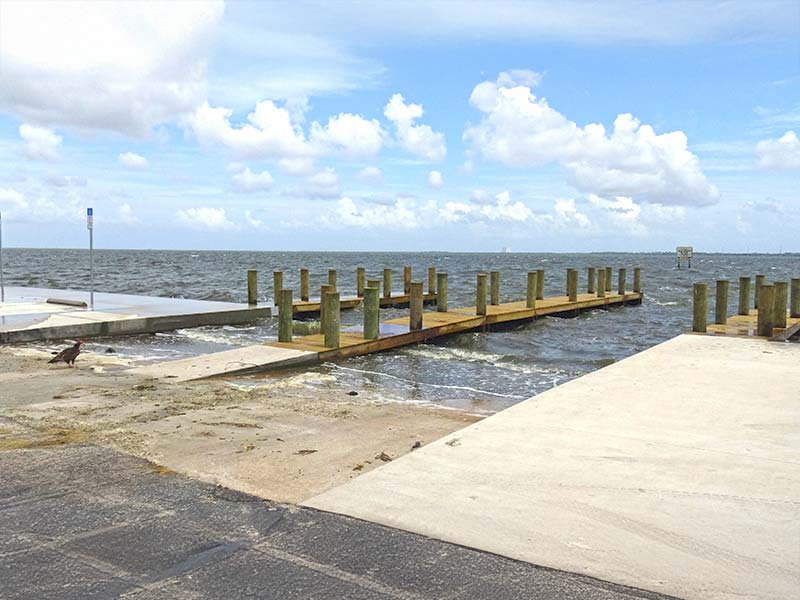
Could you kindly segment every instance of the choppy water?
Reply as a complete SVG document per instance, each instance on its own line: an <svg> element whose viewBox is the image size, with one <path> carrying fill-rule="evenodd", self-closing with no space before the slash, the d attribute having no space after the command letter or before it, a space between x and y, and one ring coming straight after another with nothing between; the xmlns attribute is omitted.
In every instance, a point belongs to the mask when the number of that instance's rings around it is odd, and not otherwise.
<svg viewBox="0 0 800 600"><path fill-rule="evenodd" d="M691 284L725 277L732 281L730 305L733 309L738 295L736 283L740 275L766 274L768 281L800 276L800 254L750 255L697 254L692 269L677 269L674 254L517 254L221 252L98 250L95 255L97 291L241 302L246 301L246 269L259 269L261 295L266 299L271 293L272 270L284 270L284 287L299 290L299 268L310 268L312 290L327 282L327 268L339 269L338 286L343 295L354 295L356 266L365 266L368 278L380 278L384 267L394 268L394 290L402 289L402 266L411 265L417 278L425 280L428 265L449 274L449 306L474 305L475 273L481 270L500 270L503 302L523 298L527 271L538 268L546 269L546 295L563 294L567 268L580 268L580 287L585 290L586 266L610 266L617 267L627 267L630 287L633 266L643 267L644 305L585 313L574 319L546 318L505 331L461 334L435 342L316 367L301 379L305 387L322 391L367 390L387 400L428 402L489 413L647 348L687 330L691 322ZM276 321L266 320L251 326L198 328L171 333L92 341L88 348L96 351L112 345L121 355L143 361L171 359L276 339ZM14 249L4 251L6 284L59 288L88 288L88 257L86 251ZM363 318L360 310L342 312L343 323L358 323ZM408 314L402 310L382 311L382 319ZM279 375L298 378L296 371Z"/></svg>

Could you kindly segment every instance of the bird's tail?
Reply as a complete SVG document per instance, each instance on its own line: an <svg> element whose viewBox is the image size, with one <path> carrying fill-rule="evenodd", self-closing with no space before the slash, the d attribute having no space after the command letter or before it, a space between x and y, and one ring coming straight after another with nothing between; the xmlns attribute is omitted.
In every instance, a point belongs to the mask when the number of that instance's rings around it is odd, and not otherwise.
<svg viewBox="0 0 800 600"><path fill-rule="evenodd" d="M48 361L48 364L53 364L58 362L59 360L59 358L57 357L55 357Z"/></svg>

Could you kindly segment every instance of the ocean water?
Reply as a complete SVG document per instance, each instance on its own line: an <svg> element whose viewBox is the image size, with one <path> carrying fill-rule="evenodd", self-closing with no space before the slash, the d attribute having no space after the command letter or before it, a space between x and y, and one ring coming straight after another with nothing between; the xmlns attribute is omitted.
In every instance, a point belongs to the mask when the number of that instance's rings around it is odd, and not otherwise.
<svg viewBox="0 0 800 600"><path fill-rule="evenodd" d="M304 369L236 380L236 385L281 385L288 381L309 393L368 392L368 397L391 401L430 403L482 413L494 412L564 382L631 355L688 330L691 324L691 287L694 282L708 282L712 298L714 279L731 279L730 311L738 300L738 277L763 273L771 281L800 277L800 254L760 255L697 254L690 269L678 267L673 253L658 254L381 253L236 252L101 250L95 252L96 291L240 302L246 301L246 269L259 269L259 296L265 301L271 300L272 270L284 270L284 287L299 290L299 268L311 269L311 292L327 281L327 269L338 268L338 286L343 295L355 294L355 269L364 265L368 278L380 278L385 267L394 269L394 290L402 291L402 267L411 265L415 278L426 282L429 265L449 274L449 306L474 305L475 273L495 269L501 272L501 301L524 299L527 271L544 267L546 295L564 295L567 268L579 268L581 290L585 290L587 266L613 266L615 287L618 267L627 267L630 290L633 267L641 266L645 302L641 305L588 312L571 319L545 318L504 331L461 334L429 343ZM206 327L159 334L89 341L89 350L100 351L112 346L119 354L139 362L173 359L277 339L277 321L266 319L249 326ZM81 250L5 249L4 253L6 285L88 289L88 252ZM358 324L363 317L360 310L342 312L343 324ZM383 319L408 314L403 309L382 310Z"/></svg>

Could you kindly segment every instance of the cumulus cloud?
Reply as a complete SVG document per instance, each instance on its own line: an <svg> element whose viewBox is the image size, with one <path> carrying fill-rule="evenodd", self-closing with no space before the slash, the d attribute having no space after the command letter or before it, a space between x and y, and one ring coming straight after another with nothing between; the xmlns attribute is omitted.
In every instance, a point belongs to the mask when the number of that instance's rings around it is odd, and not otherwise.
<svg viewBox="0 0 800 600"><path fill-rule="evenodd" d="M380 168L373 166L368 166L358 171L355 175L356 179L364 183L379 184L383 182L384 174Z"/></svg>
<svg viewBox="0 0 800 600"><path fill-rule="evenodd" d="M328 123L324 127L318 123L313 123L311 129L311 142L321 146L327 153L340 152L349 158L368 157L378 154L383 144L384 133L378 121L374 119L368 120L358 115L343 113L329 119Z"/></svg>
<svg viewBox="0 0 800 600"><path fill-rule="evenodd" d="M292 176L307 176L313 174L316 170L315 160L313 158L305 157L299 157L297 158L283 158L278 161L278 165L281 171L286 174Z"/></svg>
<svg viewBox="0 0 800 600"><path fill-rule="evenodd" d="M573 227L577 229L589 229L592 225L588 216L584 213L578 210L576 206L575 199L560 199L555 202L554 209L555 218L556 222L563 226L569 227Z"/></svg>
<svg viewBox="0 0 800 600"><path fill-rule="evenodd" d="M427 179L428 184L431 188L435 189L439 189L443 186L444 182L442 172L434 170L429 172Z"/></svg>
<svg viewBox="0 0 800 600"><path fill-rule="evenodd" d="M52 191L28 191L24 192L11 188L0 188L0 208L3 214L3 218L12 221L36 223L45 223L71 221L79 221L84 217L86 204L82 196L74 189Z"/></svg>
<svg viewBox="0 0 800 600"><path fill-rule="evenodd" d="M756 147L756 151L759 157L758 166L764 169L777 170L795 170L800 169L800 140L796 132L790 130L776 140L763 140L758 143Z"/></svg>
<svg viewBox="0 0 800 600"><path fill-rule="evenodd" d="M23 153L29 158L35 160L55 161L59 159L58 149L60 148L62 142L62 138L49 128L39 127L24 123L19 128L20 137L24 140Z"/></svg>
<svg viewBox="0 0 800 600"><path fill-rule="evenodd" d="M117 157L120 164L129 169L136 170L143 170L148 168L149 164L147 158L132 152L124 152Z"/></svg>
<svg viewBox="0 0 800 600"><path fill-rule="evenodd" d="M249 168L246 168L234 174L232 179L235 189L240 192L247 193L266 190L270 188L274 182L272 175L267 171L263 171L259 173L254 173Z"/></svg>
<svg viewBox="0 0 800 600"><path fill-rule="evenodd" d="M0 80L0 108L41 125L56 125L112 131L134 136L143 136L156 125L193 111L205 96L206 56L212 34L223 14L224 4L218 1L176 2L160 4L156 15L149 3L129 2L4 2L0 26L3 60L3 76Z"/></svg>
<svg viewBox="0 0 800 600"><path fill-rule="evenodd" d="M117 220L122 223L126 225L135 225L140 223L140 219L135 215L133 210L129 203L123 203L117 207Z"/></svg>
<svg viewBox="0 0 800 600"><path fill-rule="evenodd" d="M196 230L213 232L230 231L236 229L235 224L227 218L225 209L221 208L205 207L198 207L179 210L176 214L179 223L185 226Z"/></svg>
<svg viewBox="0 0 800 600"><path fill-rule="evenodd" d="M379 152L383 144L384 131L376 120L368 120L358 115L343 113L330 118L326 126L314 121L309 128L309 136L304 132L299 115L287 105L280 106L269 99L257 103L254 110L247 117L246 122L238 125L231 123L232 109L211 106L205 101L188 120L199 142L211 145L216 144L228 147L237 157L253 159L275 158L284 160L287 169L307 167L315 157L334 154L348 158L373 156Z"/></svg>
<svg viewBox="0 0 800 600"><path fill-rule="evenodd" d="M620 114L609 133L602 124L591 124L581 127L550 106L545 98L537 98L526 85L509 85L508 77L495 81L485 81L474 87L469 102L484 114L481 121L465 130L463 138L472 153L512 166L527 167L539 166L556 161L564 167L572 182L579 190L604 197L627 196L639 201L673 205L708 205L719 201L718 189L708 182L701 170L697 157L688 150L686 135L680 131L657 135L651 126L642 124L630 114Z"/></svg>
<svg viewBox="0 0 800 600"><path fill-rule="evenodd" d="M510 193L506 190L492 197L482 191L478 191L472 194L469 202L447 201L439 210L439 216L446 222L456 222L464 220L512 221L523 222L531 218L534 214L529 207L520 201L512 202Z"/></svg>
<svg viewBox="0 0 800 600"><path fill-rule="evenodd" d="M348 197L343 197L338 201L333 215L325 219L328 224L340 226L367 227L383 227L413 229L421 225L421 217L415 202L408 198L398 198L391 204L358 204Z"/></svg>
<svg viewBox="0 0 800 600"><path fill-rule="evenodd" d="M405 150L428 161L436 162L446 158L446 148L444 134L436 132L428 125L414 125L415 121L423 116L423 107L418 104L406 104L402 94L394 94L384 109L384 116L394 123L398 145Z"/></svg>

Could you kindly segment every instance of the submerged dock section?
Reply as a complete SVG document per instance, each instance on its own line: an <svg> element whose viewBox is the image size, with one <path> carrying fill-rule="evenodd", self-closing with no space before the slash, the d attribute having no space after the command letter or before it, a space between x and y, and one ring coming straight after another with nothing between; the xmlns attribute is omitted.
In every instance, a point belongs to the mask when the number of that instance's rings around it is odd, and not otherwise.
<svg viewBox="0 0 800 600"><path fill-rule="evenodd" d="M215 376L249 373L285 367L290 363L295 366L345 358L393 349L448 335L528 321L547 316L574 317L582 311L637 304L643 300L640 269L634 269L633 290L627 291L627 274L625 269L619 269L616 290L611 290L609 268L589 269L585 293L579 293L577 271L571 268L566 274L566 295L544 298L544 270L531 271L528 275L525 300L506 303L500 303L500 277L498 272L477 274L475 306L449 309L447 296L448 278L446 273L437 274L436 310L425 312L423 306L425 296L421 282L409 282L409 316L380 321L380 289L376 286L365 285L363 299L363 326L344 327L340 325L341 298L338 292L325 290L320 308L321 333L296 337L293 333L293 303L291 290L282 289L279 294L279 341L256 346L141 367L136 370L145 375L182 381ZM273 348L272 352L264 352L265 347Z"/></svg>
<svg viewBox="0 0 800 600"><path fill-rule="evenodd" d="M729 336L766 338L772 341L800 341L800 278L793 278L789 281L767 282L765 275L756 275L754 286L750 277L746 276L740 277L738 283L738 304L735 314L731 315L729 307L730 281L721 279L715 282L713 321L709 324L708 283L695 283L693 287L693 309L692 332Z"/></svg>

